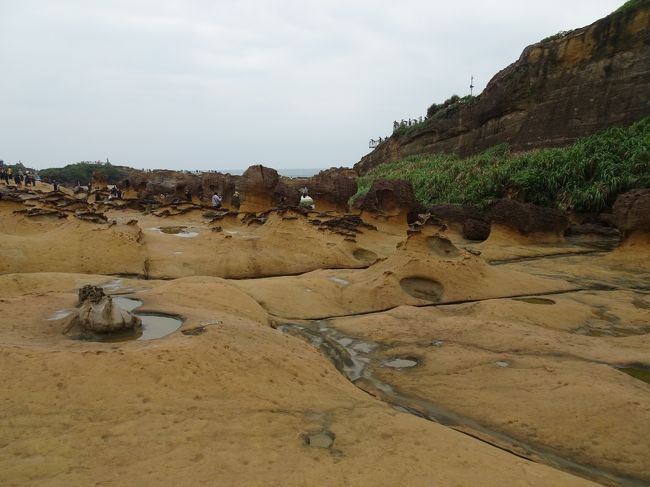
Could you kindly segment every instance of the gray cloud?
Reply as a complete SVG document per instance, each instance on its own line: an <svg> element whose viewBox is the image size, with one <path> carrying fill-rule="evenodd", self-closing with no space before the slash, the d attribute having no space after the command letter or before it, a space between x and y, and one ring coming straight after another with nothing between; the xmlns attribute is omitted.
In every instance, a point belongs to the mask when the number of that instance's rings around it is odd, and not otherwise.
<svg viewBox="0 0 650 487"><path fill-rule="evenodd" d="M508 0L425 1L315 0L298 1L118 0L3 0L0 4L0 58L4 72L0 80L0 158L44 167L83 160L105 159L134 166L203 169L237 168L258 162L281 168L351 165L367 152L367 139L390 133L392 120L422 115L432 102L468 92L470 74L480 91L496 72L515 60L525 46L555 32L587 25L617 8L622 0L587 0L531 2Z"/></svg>

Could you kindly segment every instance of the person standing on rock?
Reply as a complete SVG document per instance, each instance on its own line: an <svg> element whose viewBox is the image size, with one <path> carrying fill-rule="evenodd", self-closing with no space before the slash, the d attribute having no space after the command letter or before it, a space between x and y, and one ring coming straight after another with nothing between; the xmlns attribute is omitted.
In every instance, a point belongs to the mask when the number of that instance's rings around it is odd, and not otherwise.
<svg viewBox="0 0 650 487"><path fill-rule="evenodd" d="M314 200L307 194L303 193L300 199L299 207L307 209L314 210L315 208Z"/></svg>
<svg viewBox="0 0 650 487"><path fill-rule="evenodd" d="M216 209L217 209L221 208L221 204L222 200L221 196L219 195L215 192L212 197L212 207Z"/></svg>
<svg viewBox="0 0 650 487"><path fill-rule="evenodd" d="M232 196L231 199L231 203L234 209L238 211L240 207L241 202L240 199L240 195L238 191L235 191Z"/></svg>
<svg viewBox="0 0 650 487"><path fill-rule="evenodd" d="M187 188L185 192L185 197L188 202L191 202L192 200L192 196L191 192L189 188Z"/></svg>

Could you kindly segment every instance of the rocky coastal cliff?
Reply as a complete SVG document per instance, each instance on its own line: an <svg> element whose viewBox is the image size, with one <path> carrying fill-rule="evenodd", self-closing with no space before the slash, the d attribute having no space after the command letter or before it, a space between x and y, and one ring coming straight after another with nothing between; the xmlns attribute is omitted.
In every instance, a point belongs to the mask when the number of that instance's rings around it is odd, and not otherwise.
<svg viewBox="0 0 650 487"><path fill-rule="evenodd" d="M628 125L650 114L650 1L643 1L622 9L586 27L536 43L526 48L518 60L494 76L480 96L454 105L404 133L393 135L353 167L360 175L379 165L415 154L445 152L468 156L498 144L507 143L515 152L543 147L564 146L579 138L611 126Z"/></svg>

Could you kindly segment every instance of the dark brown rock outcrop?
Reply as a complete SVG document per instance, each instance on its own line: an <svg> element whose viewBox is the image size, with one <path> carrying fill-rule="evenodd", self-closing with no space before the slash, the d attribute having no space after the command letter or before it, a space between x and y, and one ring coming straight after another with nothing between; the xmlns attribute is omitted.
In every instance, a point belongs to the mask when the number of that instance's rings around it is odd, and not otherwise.
<svg viewBox="0 0 650 487"><path fill-rule="evenodd" d="M625 236L634 231L641 231L650 232L650 189L643 189L626 193L618 196L613 208L615 224L622 233Z"/></svg>
<svg viewBox="0 0 650 487"><path fill-rule="evenodd" d="M355 202L355 207L374 213L395 214L412 212L421 209L421 205L417 202L411 183L403 180L376 179L373 183L370 189L366 195Z"/></svg>
<svg viewBox="0 0 650 487"><path fill-rule="evenodd" d="M481 241L487 239L490 233L491 227L484 214L476 207L469 205L447 204L433 206L430 210L431 215L435 217L436 219L461 232L465 239Z"/></svg>
<svg viewBox="0 0 650 487"><path fill-rule="evenodd" d="M334 209L341 211L347 210L349 200L357 192L357 173L349 168L340 167L327 169L310 178L282 178L276 190L277 194L285 196L284 203L289 206L297 206L300 198L300 188L307 187L310 195L315 201L318 209Z"/></svg>
<svg viewBox="0 0 650 487"><path fill-rule="evenodd" d="M521 234L526 235L536 233L545 233L559 235L564 235L565 231L568 227L569 223L567 216L561 211L557 209L542 207L527 203L521 203L513 200L503 199L495 202L486 210L486 216L491 223L505 226L517 231Z"/></svg>
<svg viewBox="0 0 650 487"><path fill-rule="evenodd" d="M644 1L637 6L611 15L587 27L575 30L559 38L540 42L525 48L519 60L495 75L479 97L464 103L458 103L434 116L402 136L392 136L354 166L360 175L379 165L415 154L430 153L456 153L462 156L474 154L501 143L508 143L514 151L570 144L578 138L615 125L624 126L650 115L650 26L650 2Z"/></svg>
<svg viewBox="0 0 650 487"><path fill-rule="evenodd" d="M190 191L193 200L209 206L211 195L215 192L222 194L224 207L231 207L231 197L236 190L240 193L243 211L264 211L276 206L290 207L298 206L300 198L300 188L307 187L319 208L345 210L349 199L356 193L356 172L348 168L333 168L323 171L311 178L294 178L280 177L276 170L259 165L249 167L241 176L211 172L198 173L183 171L157 170L151 171L127 170L128 177L118 185L123 189L133 191L138 198L151 200L155 205L163 194L165 203L186 202L186 191Z"/></svg>

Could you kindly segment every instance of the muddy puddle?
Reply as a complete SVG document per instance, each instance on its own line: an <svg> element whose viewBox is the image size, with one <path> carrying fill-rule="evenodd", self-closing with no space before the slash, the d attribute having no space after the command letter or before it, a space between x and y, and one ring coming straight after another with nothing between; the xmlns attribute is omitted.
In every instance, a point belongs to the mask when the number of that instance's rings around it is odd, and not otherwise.
<svg viewBox="0 0 650 487"><path fill-rule="evenodd" d="M195 237L200 234L186 226L180 225L182 226L167 226L155 227L150 229L168 235L173 235L179 237L187 238L191 238Z"/></svg>
<svg viewBox="0 0 650 487"><path fill-rule="evenodd" d="M78 339L89 341L96 341L108 343L113 343L127 341L139 341L159 339L170 334L182 326L183 320L179 317L162 313L139 313L134 311L142 306L143 302L137 299L121 296L112 296L113 303L121 308L132 313L142 320L142 327L139 329L100 335L96 334L85 336L75 337Z"/></svg>
<svg viewBox="0 0 650 487"><path fill-rule="evenodd" d="M399 369L411 368L418 365L417 359L413 358L394 358L383 362L382 365L384 367Z"/></svg>

